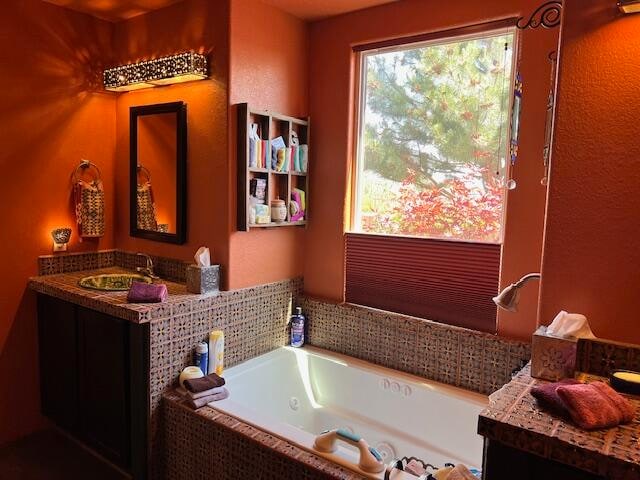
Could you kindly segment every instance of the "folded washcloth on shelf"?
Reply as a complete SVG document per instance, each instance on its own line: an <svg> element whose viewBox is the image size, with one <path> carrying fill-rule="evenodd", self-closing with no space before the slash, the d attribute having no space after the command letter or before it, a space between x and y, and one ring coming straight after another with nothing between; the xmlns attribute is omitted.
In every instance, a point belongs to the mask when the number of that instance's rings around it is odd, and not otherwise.
<svg viewBox="0 0 640 480"><path fill-rule="evenodd" d="M541 407L564 417L569 417L569 413L563 401L558 395L557 391L560 386L578 384L581 382L571 378L567 378L558 382L541 384L532 388L531 393Z"/></svg>
<svg viewBox="0 0 640 480"><path fill-rule="evenodd" d="M557 392L564 403L574 423L585 430L593 430L613 427L623 423L629 423L634 417L636 409L625 399L603 382L594 382L590 384L563 385L558 387Z"/></svg>
<svg viewBox="0 0 640 480"><path fill-rule="evenodd" d="M188 379L184 381L184 388L192 393L199 393L216 388L224 386L226 382L223 378L214 373L209 374L209 375L199 378Z"/></svg>
<svg viewBox="0 0 640 480"><path fill-rule="evenodd" d="M222 392L207 396L196 399L187 399L187 403L191 408L196 409L200 408L212 402L219 401L225 399L229 396L229 391L224 387Z"/></svg>
<svg viewBox="0 0 640 480"><path fill-rule="evenodd" d="M148 284L141 282L133 282L129 290L127 297L127 301L130 303L160 303L166 301L168 296L167 286L163 284Z"/></svg>

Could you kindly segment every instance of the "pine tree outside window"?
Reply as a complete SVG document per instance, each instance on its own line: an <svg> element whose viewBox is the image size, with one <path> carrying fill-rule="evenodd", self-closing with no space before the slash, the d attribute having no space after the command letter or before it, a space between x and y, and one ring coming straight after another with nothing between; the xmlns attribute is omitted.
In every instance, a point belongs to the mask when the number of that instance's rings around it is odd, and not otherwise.
<svg viewBox="0 0 640 480"><path fill-rule="evenodd" d="M513 93L513 55L515 34L513 29L503 29L482 34L386 48L361 53L360 116L352 232L422 237L498 244L502 242L505 207L505 175L507 167L510 101Z"/></svg>

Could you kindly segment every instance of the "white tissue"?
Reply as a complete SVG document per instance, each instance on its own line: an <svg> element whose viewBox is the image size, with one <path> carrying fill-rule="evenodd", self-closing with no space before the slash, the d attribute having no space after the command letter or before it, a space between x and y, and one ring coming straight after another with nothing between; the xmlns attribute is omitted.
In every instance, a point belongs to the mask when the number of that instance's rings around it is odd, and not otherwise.
<svg viewBox="0 0 640 480"><path fill-rule="evenodd" d="M201 247L195 252L194 258L196 265L200 267L208 267L211 265L210 254L209 248L205 247Z"/></svg>
<svg viewBox="0 0 640 480"><path fill-rule="evenodd" d="M579 338L595 338L595 336L592 332L587 319L584 315L572 313L567 313L566 311L562 311L557 314L552 323L547 327L546 334L564 338L570 337Z"/></svg>

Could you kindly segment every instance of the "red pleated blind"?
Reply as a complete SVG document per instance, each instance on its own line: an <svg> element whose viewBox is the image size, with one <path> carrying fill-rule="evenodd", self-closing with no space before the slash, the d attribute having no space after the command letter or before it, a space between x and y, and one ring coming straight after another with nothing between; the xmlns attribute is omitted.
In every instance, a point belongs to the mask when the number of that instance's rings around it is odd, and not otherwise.
<svg viewBox="0 0 640 480"><path fill-rule="evenodd" d="M410 315L487 332L495 333L497 309L491 298L498 292L501 245L461 242L430 239L346 233L346 301L352 303Z"/></svg>

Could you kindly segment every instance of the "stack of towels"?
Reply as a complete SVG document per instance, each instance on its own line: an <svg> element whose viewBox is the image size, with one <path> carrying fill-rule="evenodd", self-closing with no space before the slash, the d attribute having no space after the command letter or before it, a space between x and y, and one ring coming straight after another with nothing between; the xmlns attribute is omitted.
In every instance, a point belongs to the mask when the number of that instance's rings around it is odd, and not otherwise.
<svg viewBox="0 0 640 480"><path fill-rule="evenodd" d="M183 384L184 388L179 389L180 393L184 396L188 405L194 409L200 408L211 402L222 400L229 396L228 390L224 387L225 383L225 379L213 373L203 377L185 380Z"/></svg>
<svg viewBox="0 0 640 480"><path fill-rule="evenodd" d="M572 379L565 379L559 382L540 385L533 388L531 393L537 400L540 406L560 416L571 419L576 425L585 430L592 430L608 428L631 422L635 417L635 407L627 400L605 383L600 381L584 384Z"/></svg>

